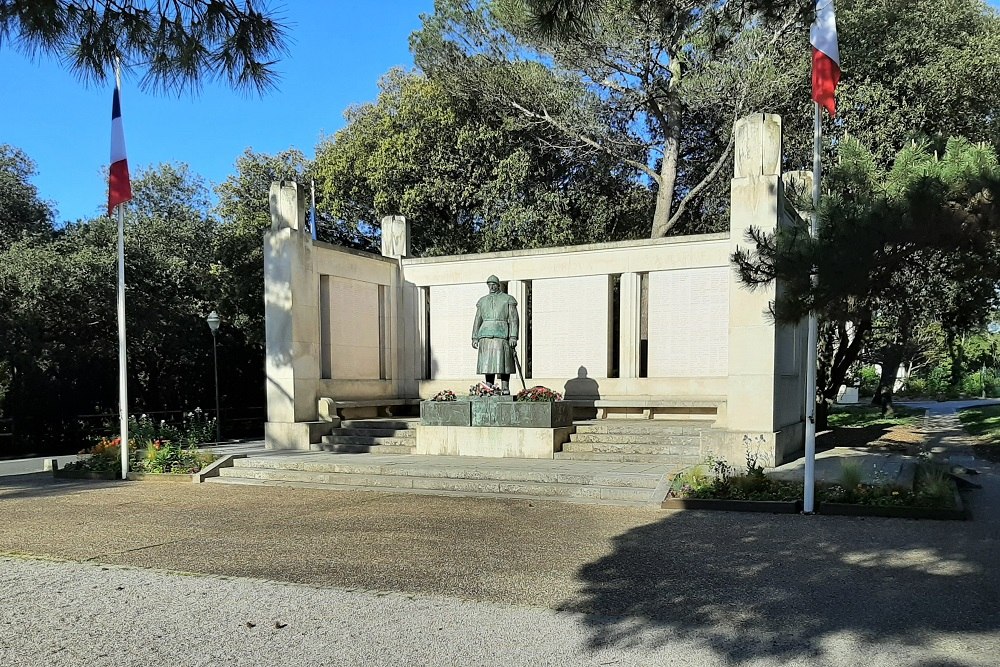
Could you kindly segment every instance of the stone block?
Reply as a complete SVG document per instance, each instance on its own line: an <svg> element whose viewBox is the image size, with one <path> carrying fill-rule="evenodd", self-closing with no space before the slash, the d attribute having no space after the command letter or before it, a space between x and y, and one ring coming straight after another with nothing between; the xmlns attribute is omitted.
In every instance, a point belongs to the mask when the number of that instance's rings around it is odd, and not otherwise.
<svg viewBox="0 0 1000 667"><path fill-rule="evenodd" d="M471 426L500 426L504 425L500 420L500 415L499 404L513 403L513 397L509 395L503 396L470 397L467 399L471 405Z"/></svg>
<svg viewBox="0 0 1000 667"><path fill-rule="evenodd" d="M427 401L421 401L420 407L421 423L426 425L443 426L471 426L471 403L467 401Z"/></svg>
<svg viewBox="0 0 1000 667"><path fill-rule="evenodd" d="M573 408L572 404L560 401L554 402L549 401L541 402L497 402L497 418L500 425L533 428L552 428L563 427L572 425L573 419Z"/></svg>
<svg viewBox="0 0 1000 667"><path fill-rule="evenodd" d="M483 427L477 426L465 427L419 425L417 433L416 455L473 456L499 458L531 458L552 459L554 454L569 438L574 427L552 428Z"/></svg>

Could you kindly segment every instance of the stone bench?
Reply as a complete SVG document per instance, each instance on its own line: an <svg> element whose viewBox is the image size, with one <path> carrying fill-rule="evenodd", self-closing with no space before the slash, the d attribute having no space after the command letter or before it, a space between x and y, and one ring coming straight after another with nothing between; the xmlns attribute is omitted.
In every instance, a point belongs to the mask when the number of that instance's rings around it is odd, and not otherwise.
<svg viewBox="0 0 1000 667"><path fill-rule="evenodd" d="M413 398L385 398L354 400L337 400L330 398L320 398L318 402L318 410L320 421L338 421L342 419L363 418L392 417L394 408L419 405L421 399Z"/></svg>
<svg viewBox="0 0 1000 667"><path fill-rule="evenodd" d="M597 399L567 399L576 408L596 408L598 419L621 418L650 419L676 417L711 420L717 423L724 423L726 412L726 400L721 398L688 398L678 399L667 397L637 397L631 398Z"/></svg>

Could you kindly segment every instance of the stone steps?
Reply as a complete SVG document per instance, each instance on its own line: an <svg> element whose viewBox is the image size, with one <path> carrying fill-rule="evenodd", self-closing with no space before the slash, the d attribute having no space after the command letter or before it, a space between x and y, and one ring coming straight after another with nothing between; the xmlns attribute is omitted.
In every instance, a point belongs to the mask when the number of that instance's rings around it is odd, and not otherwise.
<svg viewBox="0 0 1000 667"><path fill-rule="evenodd" d="M697 445L676 445L656 443L619 443L591 442L581 443L572 441L563 444L562 451L567 452L580 453L585 452L615 454L636 454L670 456L686 456L691 455L698 456L701 448Z"/></svg>
<svg viewBox="0 0 1000 667"><path fill-rule="evenodd" d="M376 428L367 428L357 427L345 428L341 427L334 430L331 435L338 436L358 436L415 439L416 435L416 429L411 428L403 429Z"/></svg>
<svg viewBox="0 0 1000 667"><path fill-rule="evenodd" d="M672 434L659 436L654 435L634 434L578 433L571 434L570 441L578 443L608 443L629 445L634 444L658 444L700 447L700 435L676 435Z"/></svg>
<svg viewBox="0 0 1000 667"><path fill-rule="evenodd" d="M333 434L325 436L321 439L324 444L362 445L370 446L379 445L391 445L408 447L415 446L416 442L415 438L401 437L386 437L370 435L340 435L336 430Z"/></svg>
<svg viewBox="0 0 1000 667"><path fill-rule="evenodd" d="M687 455L642 454L628 453L608 453L588 451L578 452L569 452L565 451L554 453L555 460L572 461L602 461L622 463L654 463L671 464L683 467L703 462L703 457L697 454Z"/></svg>
<svg viewBox="0 0 1000 667"><path fill-rule="evenodd" d="M486 460L471 459L457 464L441 465L435 460L446 457L417 457L404 463L389 462L389 456L380 461L368 456L364 462L352 462L350 457L329 456L328 460L319 455L305 459L268 456L235 460L233 467L220 470L220 478L210 478L213 483L258 484L346 490L394 491L433 494L554 499L640 506L651 506L661 501L665 491L664 479L666 468L649 469L641 467L634 473L600 470L578 471L544 460L529 463L516 459L507 467L498 459Z"/></svg>
<svg viewBox="0 0 1000 667"><path fill-rule="evenodd" d="M576 434L603 434L640 435L663 437L683 435L696 436L705 431L712 430L710 425L703 422L692 421L668 420L659 421L655 420L612 420L576 423Z"/></svg>
<svg viewBox="0 0 1000 667"><path fill-rule="evenodd" d="M413 453L416 443L416 420L393 418L345 420L340 428L335 429L331 434L323 437L319 448L329 452L344 454L359 454L363 453L404 455Z"/></svg>
<svg viewBox="0 0 1000 667"><path fill-rule="evenodd" d="M659 463L686 466L702 462L702 438L713 430L709 425L703 422L685 420L600 420L600 421L576 424L576 431L563 446L562 451L555 454L556 460L571 461L603 461L623 463Z"/></svg>
<svg viewBox="0 0 1000 667"><path fill-rule="evenodd" d="M370 445L362 444L350 444L332 443L324 442L320 446L323 451L341 454L359 454L364 453L384 455L404 455L413 454L415 450L415 445L374 444Z"/></svg>
<svg viewBox="0 0 1000 667"><path fill-rule="evenodd" d="M401 430L414 429L419 423L419 418L372 418L370 419L352 419L342 420L341 424L341 428L346 429L362 429Z"/></svg>

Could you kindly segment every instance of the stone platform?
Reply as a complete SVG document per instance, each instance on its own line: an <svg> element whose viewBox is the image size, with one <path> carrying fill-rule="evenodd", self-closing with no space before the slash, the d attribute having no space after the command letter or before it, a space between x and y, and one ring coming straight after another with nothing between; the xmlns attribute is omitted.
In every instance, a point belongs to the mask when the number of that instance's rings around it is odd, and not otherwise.
<svg viewBox="0 0 1000 667"><path fill-rule="evenodd" d="M443 455L502 458L552 459L574 431L574 427L548 428L530 428L483 426L443 426L421 425L417 427L415 454L439 456Z"/></svg>
<svg viewBox="0 0 1000 667"><path fill-rule="evenodd" d="M604 461L568 461L460 456L341 454L322 452L268 452L264 455L235 460L233 467L221 469L221 476L205 481L214 484L248 484L318 489L374 491L417 494L561 500L570 502L658 508L666 494L670 480L682 466L666 464L634 463L616 463Z"/></svg>

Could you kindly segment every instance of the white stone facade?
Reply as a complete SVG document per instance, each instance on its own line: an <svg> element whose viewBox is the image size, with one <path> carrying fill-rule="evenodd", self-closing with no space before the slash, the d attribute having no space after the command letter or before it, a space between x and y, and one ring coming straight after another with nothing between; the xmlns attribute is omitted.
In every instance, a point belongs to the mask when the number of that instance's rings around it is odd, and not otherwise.
<svg viewBox="0 0 1000 667"><path fill-rule="evenodd" d="M461 393L478 379L471 335L476 300L487 293L486 277L496 274L518 301L522 332L517 349L531 386L540 384L607 408L608 413L644 417L683 417L686 405L692 415L713 412L716 427L728 433L717 454L740 461L750 441L776 464L801 447L804 431L805 327L776 327L768 313L776 288L749 291L741 285L729 260L750 226L774 231L786 216L780 165L780 118L757 113L737 123L736 170L732 185L732 223L728 233L448 257L409 258L399 242L386 245L384 258L316 242L304 235L295 184L276 184L272 190L273 229L265 237L269 433L277 434L274 446L309 447L304 423L319 421L317 400L369 401L428 398L443 388ZM383 222L400 239L409 239L401 218Z"/></svg>

